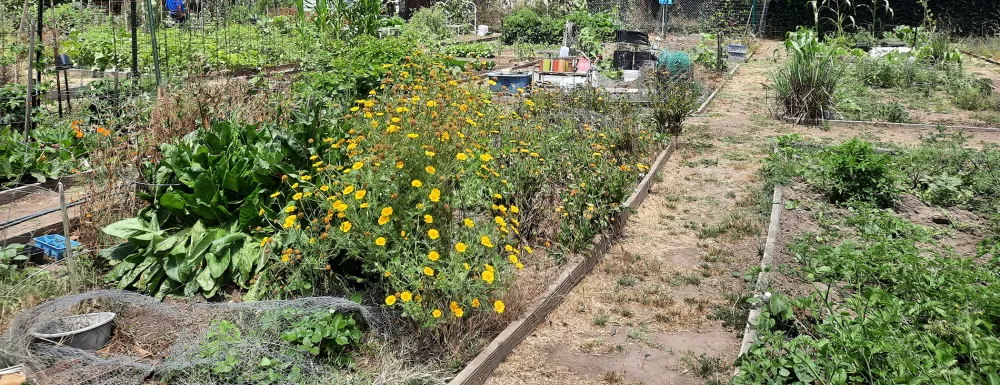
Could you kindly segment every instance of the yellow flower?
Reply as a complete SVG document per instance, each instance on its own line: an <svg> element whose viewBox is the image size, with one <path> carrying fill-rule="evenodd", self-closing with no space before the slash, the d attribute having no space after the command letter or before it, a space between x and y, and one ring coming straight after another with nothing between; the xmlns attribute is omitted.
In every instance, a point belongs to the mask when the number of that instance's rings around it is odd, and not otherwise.
<svg viewBox="0 0 1000 385"><path fill-rule="evenodd" d="M487 270L482 273L482 280L486 282L488 283L486 284L492 284L494 281L495 277L494 272L490 270Z"/></svg>
<svg viewBox="0 0 1000 385"><path fill-rule="evenodd" d="M366 190L359 190L355 192L355 198L356 200L360 200L364 198L367 192Z"/></svg>
<svg viewBox="0 0 1000 385"><path fill-rule="evenodd" d="M463 263L463 267L467 270L470 270L471 268L471 266L467 263Z"/></svg>
<svg viewBox="0 0 1000 385"><path fill-rule="evenodd" d="M261 242L260 245L260 247L263 247L269 242L270 238L268 237L264 237Z"/></svg>
<svg viewBox="0 0 1000 385"><path fill-rule="evenodd" d="M375 244L379 246L384 246L386 243L386 238L382 237L378 237L375 241Z"/></svg>
<svg viewBox="0 0 1000 385"><path fill-rule="evenodd" d="M528 99L526 101L525 99L525 104L529 106L530 107L534 107L535 105L535 104L532 100Z"/></svg>
<svg viewBox="0 0 1000 385"><path fill-rule="evenodd" d="M399 169L403 168L404 164L402 161L397 161L396 166L397 169Z"/></svg>
<svg viewBox="0 0 1000 385"><path fill-rule="evenodd" d="M521 263L519 262L515 264L515 265L517 269L523 269L524 265Z"/></svg>
<svg viewBox="0 0 1000 385"><path fill-rule="evenodd" d="M352 169L354 170L358 170L362 168L365 162L359 161L352 165Z"/></svg>
<svg viewBox="0 0 1000 385"><path fill-rule="evenodd" d="M302 198L303 194L301 193L297 193L291 198L294 200L298 200Z"/></svg>
<svg viewBox="0 0 1000 385"><path fill-rule="evenodd" d="M355 187L352 185L345 187L342 191L343 194L346 195L350 194L355 191Z"/></svg>
<svg viewBox="0 0 1000 385"><path fill-rule="evenodd" d="M456 308L451 309L456 318L461 318L464 314L464 310L460 307L454 307Z"/></svg>
<svg viewBox="0 0 1000 385"><path fill-rule="evenodd" d="M434 229L430 229L427 233L429 237L433 240L435 240L439 238L439 234L438 230Z"/></svg>
<svg viewBox="0 0 1000 385"><path fill-rule="evenodd" d="M412 293L409 291L402 291L404 292L400 293L400 298L404 303L409 302L412 300Z"/></svg>
<svg viewBox="0 0 1000 385"><path fill-rule="evenodd" d="M439 189L435 188L433 188L430 193L428 197L433 202L439 202L441 193Z"/></svg>
<svg viewBox="0 0 1000 385"><path fill-rule="evenodd" d="M430 214L426 214L425 216L424 214L424 219L425 223L429 223L427 224L433 223L433 218Z"/></svg>
<svg viewBox="0 0 1000 385"><path fill-rule="evenodd" d="M484 162L488 162L494 159L490 154L486 153L480 155L480 160Z"/></svg>
<svg viewBox="0 0 1000 385"><path fill-rule="evenodd" d="M275 192L269 196L272 198L273 198L277 197L281 195L281 192Z"/></svg>
<svg viewBox="0 0 1000 385"><path fill-rule="evenodd" d="M437 154L435 152L429 151L425 151L425 155L429 157L433 157Z"/></svg>
<svg viewBox="0 0 1000 385"><path fill-rule="evenodd" d="M370 207L370 204L367 202L363 203L358 207L364 209Z"/></svg>
<svg viewBox="0 0 1000 385"><path fill-rule="evenodd" d="M284 229L289 229L295 225L296 217L297 216L291 215L293 216L288 216L283 224Z"/></svg>
<svg viewBox="0 0 1000 385"><path fill-rule="evenodd" d="M390 295L386 297L385 301L386 305L391 306L395 304L396 302L396 298L394 295Z"/></svg>
<svg viewBox="0 0 1000 385"><path fill-rule="evenodd" d="M440 257L439 253L435 251L431 251L428 255L428 259L432 261L437 261Z"/></svg>
<svg viewBox="0 0 1000 385"><path fill-rule="evenodd" d="M285 210L286 213L291 213L295 211L296 209L296 207L294 206L287 206Z"/></svg>
<svg viewBox="0 0 1000 385"><path fill-rule="evenodd" d="M411 139L415 139L419 137L419 134L414 133L411 133L407 134L407 137Z"/></svg>
<svg viewBox="0 0 1000 385"><path fill-rule="evenodd" d="M331 207L340 212L344 212L348 208L347 204L340 200L336 200Z"/></svg>
<svg viewBox="0 0 1000 385"><path fill-rule="evenodd" d="M389 216L393 214L393 208L391 207L385 207L382 209L380 214L383 216Z"/></svg>
<svg viewBox="0 0 1000 385"><path fill-rule="evenodd" d="M340 226L340 230L345 233L346 233L350 230L352 226L351 222L347 221L344 221Z"/></svg>
<svg viewBox="0 0 1000 385"><path fill-rule="evenodd" d="M478 298L474 298L471 302L471 306L474 308L478 308L480 306L480 302Z"/></svg>
<svg viewBox="0 0 1000 385"><path fill-rule="evenodd" d="M439 318L442 316L442 312L438 309L434 309L436 310L433 310L432 314L434 318Z"/></svg>
<svg viewBox="0 0 1000 385"><path fill-rule="evenodd" d="M418 188L422 186L423 185L421 181L416 179L415 179L411 181L411 186Z"/></svg>
<svg viewBox="0 0 1000 385"><path fill-rule="evenodd" d="M301 175L301 180L306 181L312 180L311 179L312 177L308 175L303 175L302 177Z"/></svg>
<svg viewBox="0 0 1000 385"><path fill-rule="evenodd" d="M327 192L329 190L329 186L325 185L322 185L319 189L324 192Z"/></svg>
<svg viewBox="0 0 1000 385"><path fill-rule="evenodd" d="M481 237L481 244L489 248L493 248L494 246L491 241L489 237L484 235L484 236Z"/></svg>
<svg viewBox="0 0 1000 385"><path fill-rule="evenodd" d="M423 269L423 273L428 276L432 276L434 275L434 271L432 268L428 267L425 266Z"/></svg>
<svg viewBox="0 0 1000 385"><path fill-rule="evenodd" d="M387 224L390 220L390 217L385 215L381 215L378 221L379 226Z"/></svg>
<svg viewBox="0 0 1000 385"><path fill-rule="evenodd" d="M510 207L510 211L513 213L519 213L519 211L518 207L512 204Z"/></svg>
<svg viewBox="0 0 1000 385"><path fill-rule="evenodd" d="M494 309L497 313L501 314L505 311L505 307L504 303L500 300L496 300L494 303Z"/></svg>
<svg viewBox="0 0 1000 385"><path fill-rule="evenodd" d="M425 166L425 170L428 174L432 174L432 175L436 173L436 169L432 166L427 166L426 168Z"/></svg>
<svg viewBox="0 0 1000 385"><path fill-rule="evenodd" d="M455 245L456 250L461 253L465 252L467 249L467 245L461 242L460 242Z"/></svg>
<svg viewBox="0 0 1000 385"><path fill-rule="evenodd" d="M458 153L455 157L459 160L464 161L468 159L468 156L464 153Z"/></svg>
<svg viewBox="0 0 1000 385"><path fill-rule="evenodd" d="M469 218L465 218L464 221L464 225L470 228L474 228L475 224L473 220Z"/></svg>
<svg viewBox="0 0 1000 385"><path fill-rule="evenodd" d="M389 277L393 274L389 271L387 271L384 273L384 277Z"/></svg>
<svg viewBox="0 0 1000 385"><path fill-rule="evenodd" d="M265 214L265 210L264 209L260 209L258 213L258 216L263 216Z"/></svg>
<svg viewBox="0 0 1000 385"><path fill-rule="evenodd" d="M432 108L437 106L437 104L434 100L430 100L426 102L426 106Z"/></svg>
<svg viewBox="0 0 1000 385"><path fill-rule="evenodd" d="M513 264L517 264L519 261L516 255L511 254L508 258L511 263Z"/></svg>
<svg viewBox="0 0 1000 385"><path fill-rule="evenodd" d="M524 246L525 251L526 251L530 254L534 253L533 252L533 249L529 246Z"/></svg>

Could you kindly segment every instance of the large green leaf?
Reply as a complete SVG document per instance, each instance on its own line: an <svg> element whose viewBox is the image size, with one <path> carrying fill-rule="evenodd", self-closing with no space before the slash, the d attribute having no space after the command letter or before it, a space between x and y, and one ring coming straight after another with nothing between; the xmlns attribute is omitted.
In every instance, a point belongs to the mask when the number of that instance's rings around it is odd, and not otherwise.
<svg viewBox="0 0 1000 385"><path fill-rule="evenodd" d="M164 269L167 276L172 280L179 282L186 282L190 277L192 270L191 266L186 263L188 254L179 252L175 253L172 252L166 256L164 264Z"/></svg>
<svg viewBox="0 0 1000 385"><path fill-rule="evenodd" d="M137 250L137 246L132 243L125 243L109 248L102 250L100 254L104 257L111 260L120 260L124 259L131 254Z"/></svg>
<svg viewBox="0 0 1000 385"><path fill-rule="evenodd" d="M212 180L212 176L207 172L202 172L197 178L194 187L196 198L207 204L215 203L218 201L219 189L218 185Z"/></svg>
<svg viewBox="0 0 1000 385"><path fill-rule="evenodd" d="M218 254L210 252L205 254L205 259L208 270L213 278L219 278L228 270L231 260L230 249L226 249Z"/></svg>
<svg viewBox="0 0 1000 385"><path fill-rule="evenodd" d="M185 201L179 193L175 191L169 191L160 197L160 205L167 208L179 213L184 213L186 204Z"/></svg>
<svg viewBox="0 0 1000 385"><path fill-rule="evenodd" d="M126 239L142 234L146 233L151 230L138 218L127 218L111 224L103 228L102 231L106 234L116 237Z"/></svg>
<svg viewBox="0 0 1000 385"><path fill-rule="evenodd" d="M207 292L212 291L216 288L216 279L212 277L211 271L207 268L203 268L197 275L196 280L199 286L202 290Z"/></svg>

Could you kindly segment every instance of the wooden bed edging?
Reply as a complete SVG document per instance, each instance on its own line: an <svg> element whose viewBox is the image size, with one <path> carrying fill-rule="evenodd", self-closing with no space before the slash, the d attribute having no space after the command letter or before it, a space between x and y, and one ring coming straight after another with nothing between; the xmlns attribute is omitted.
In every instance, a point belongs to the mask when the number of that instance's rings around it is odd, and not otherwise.
<svg viewBox="0 0 1000 385"><path fill-rule="evenodd" d="M529 307L520 317L509 325L475 358L459 373L450 381L448 385L479 385L484 383L492 373L504 360L536 327L546 316L560 304L565 296L587 275L610 248L613 241L620 234L633 210L637 209L647 196L657 174L675 150L677 142L672 142L666 149L660 152L649 172L639 183L625 203L628 208L619 213L613 220L614 225L609 233L597 235L583 258L567 266L559 276Z"/></svg>
<svg viewBox="0 0 1000 385"><path fill-rule="evenodd" d="M843 120L830 120L826 119L797 121L796 119L786 117L782 119L787 123L809 125L820 125L826 123L833 125L843 126L864 125L879 127L922 129L926 130L942 128L948 130L962 130L972 132L976 132L995 133L1000 132L1000 128L968 126L957 126L938 124L910 123L898 123L867 121Z"/></svg>
<svg viewBox="0 0 1000 385"><path fill-rule="evenodd" d="M959 51L962 53L983 61L996 65L1000 65L1000 62L974 54L968 51L963 50Z"/></svg>
<svg viewBox="0 0 1000 385"><path fill-rule="evenodd" d="M780 217L783 204L781 186L776 184L773 191L770 221L765 246L761 262L761 270L759 274L755 285L754 294L759 298L766 291L770 284L770 268L773 261L773 256L776 245L780 221ZM741 357L748 352L754 341L758 332L756 327L758 319L761 314L764 301L761 301L750 309L743 337L738 356ZM734 376L739 375L740 371L738 366L734 372Z"/></svg>
<svg viewBox="0 0 1000 385"><path fill-rule="evenodd" d="M718 89L714 90L713 92L699 108L695 112L695 114L701 114L705 113L707 108L717 95L725 86L732 78L743 64L748 63L750 59L754 54L752 51L743 62L738 63L726 76L725 79Z"/></svg>

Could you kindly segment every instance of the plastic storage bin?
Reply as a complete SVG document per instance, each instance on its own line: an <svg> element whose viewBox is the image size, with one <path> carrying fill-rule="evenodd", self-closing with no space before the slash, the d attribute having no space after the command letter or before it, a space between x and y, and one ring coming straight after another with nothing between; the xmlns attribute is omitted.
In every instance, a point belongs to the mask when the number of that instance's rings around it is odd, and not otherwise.
<svg viewBox="0 0 1000 385"><path fill-rule="evenodd" d="M49 235L46 235L34 238L36 248L42 249L45 254L57 260L61 260L65 254L65 239L63 235L57 234L53 234ZM77 242L71 240L71 244L74 248L81 245Z"/></svg>
<svg viewBox="0 0 1000 385"><path fill-rule="evenodd" d="M748 46L740 44L727 44L727 51L729 60L738 61L746 61L747 57L748 50Z"/></svg>
<svg viewBox="0 0 1000 385"><path fill-rule="evenodd" d="M490 73L486 75L497 84L490 86L490 92L506 92L512 94L518 94L517 89L527 89L532 80L532 73L513 74Z"/></svg>

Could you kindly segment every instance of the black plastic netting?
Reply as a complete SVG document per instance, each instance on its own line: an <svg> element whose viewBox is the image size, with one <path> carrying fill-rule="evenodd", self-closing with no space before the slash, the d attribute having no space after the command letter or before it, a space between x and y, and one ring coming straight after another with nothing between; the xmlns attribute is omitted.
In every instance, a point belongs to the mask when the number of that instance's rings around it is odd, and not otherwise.
<svg viewBox="0 0 1000 385"><path fill-rule="evenodd" d="M351 315L362 324L370 335L386 335L398 326L389 324L393 318L378 308L369 308L343 298L315 297L291 300L236 303L200 303L161 301L136 293L113 290L103 290L58 298L19 313L0 342L0 361L7 365L23 364L26 376L39 384L236 384L336 384L356 382L335 367L318 361L309 353L280 340L279 336L298 318L321 311L334 311ZM31 333L60 318L94 312L112 312L116 314L112 339L108 345L97 351L82 350L37 339Z"/></svg>

